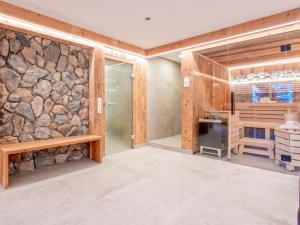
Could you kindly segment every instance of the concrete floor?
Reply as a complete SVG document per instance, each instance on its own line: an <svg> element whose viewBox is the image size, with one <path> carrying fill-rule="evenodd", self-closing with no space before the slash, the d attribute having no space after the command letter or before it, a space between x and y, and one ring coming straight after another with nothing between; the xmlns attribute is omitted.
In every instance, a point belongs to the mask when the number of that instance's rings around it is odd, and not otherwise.
<svg viewBox="0 0 300 225"><path fill-rule="evenodd" d="M298 206L298 177L239 165L213 159L163 150L147 146L135 150L131 150L105 157L104 164L99 164L86 160L41 169L22 177L12 176L12 187L4 191L0 189L0 225L94 225L98 224L111 225L239 225L295 225Z"/></svg>
<svg viewBox="0 0 300 225"><path fill-rule="evenodd" d="M299 176L300 176L300 168L296 168L296 170L292 172L287 171L285 167L286 166L279 166L275 164L275 161L268 158L264 156L255 155L251 154L241 154L237 155L232 153L230 162L238 164L267 170L272 171L288 174ZM173 136L159 139L151 140L147 143L151 146L160 148L168 150L183 151L181 148L181 135L177 135ZM219 159L215 156L212 156L207 154L202 155L202 156L214 159ZM227 157L226 155L222 157L222 161L227 161ZM201 154L197 153L195 153L199 155Z"/></svg>
<svg viewBox="0 0 300 225"><path fill-rule="evenodd" d="M300 168L295 168L295 171L290 172L285 169L287 168L283 165L279 166L275 164L275 160L269 159L268 157L251 154L243 153L245 154L237 154L237 155L232 153L230 162L236 164L252 167L271 171L298 176L300 176ZM200 155L200 152L195 154L201 157L205 157L217 160L220 160L215 156L214 156L206 154ZM228 161L227 156L228 155L226 155L221 158L222 161Z"/></svg>
<svg viewBox="0 0 300 225"><path fill-rule="evenodd" d="M152 140L149 141L148 144L154 147L164 148L165 149L181 151L181 135L179 134L180 135L176 135L168 137Z"/></svg>

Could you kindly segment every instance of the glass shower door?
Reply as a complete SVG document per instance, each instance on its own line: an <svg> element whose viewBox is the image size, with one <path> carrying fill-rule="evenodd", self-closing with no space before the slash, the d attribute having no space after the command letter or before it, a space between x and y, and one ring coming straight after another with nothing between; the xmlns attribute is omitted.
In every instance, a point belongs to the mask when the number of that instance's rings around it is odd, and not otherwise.
<svg viewBox="0 0 300 225"><path fill-rule="evenodd" d="M105 149L106 155L122 152L123 151L132 148L133 119L132 102L133 97L132 94L132 79L133 65L128 63L119 62L114 60L106 59L105 64Z"/></svg>

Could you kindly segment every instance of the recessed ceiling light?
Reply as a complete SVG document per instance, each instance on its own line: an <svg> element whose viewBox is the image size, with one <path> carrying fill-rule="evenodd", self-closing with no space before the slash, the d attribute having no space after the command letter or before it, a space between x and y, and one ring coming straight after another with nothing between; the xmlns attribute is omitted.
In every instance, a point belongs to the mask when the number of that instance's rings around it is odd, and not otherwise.
<svg viewBox="0 0 300 225"><path fill-rule="evenodd" d="M145 21L149 21L153 18L150 17L145 17Z"/></svg>

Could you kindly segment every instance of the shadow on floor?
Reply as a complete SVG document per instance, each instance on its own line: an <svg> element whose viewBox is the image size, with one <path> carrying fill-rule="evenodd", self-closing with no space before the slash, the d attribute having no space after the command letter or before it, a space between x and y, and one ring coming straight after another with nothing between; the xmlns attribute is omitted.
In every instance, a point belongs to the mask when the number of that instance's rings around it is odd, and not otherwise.
<svg viewBox="0 0 300 225"><path fill-rule="evenodd" d="M10 176L10 183L9 190L14 189L22 186L29 185L33 183L36 183L40 181L44 181L52 178L61 176L67 174L90 168L100 165L94 161L87 159L81 159L83 160L68 162L66 163L53 166L44 167L39 169L36 169L33 171L21 174L18 174Z"/></svg>
<svg viewBox="0 0 300 225"><path fill-rule="evenodd" d="M273 160L263 156L244 153L245 154L241 154L235 155L237 154L231 154L231 158L230 162L236 164L252 167L280 173L293 175L298 176L300 176L300 168L296 168L296 170L292 172L287 171L284 165L280 166L279 166L275 164L275 160ZM197 153L195 154L204 157L210 158L214 159L219 160L216 156L208 155L205 154L201 155L199 154L201 153ZM227 155L223 156L220 160L224 161L228 161L227 159Z"/></svg>

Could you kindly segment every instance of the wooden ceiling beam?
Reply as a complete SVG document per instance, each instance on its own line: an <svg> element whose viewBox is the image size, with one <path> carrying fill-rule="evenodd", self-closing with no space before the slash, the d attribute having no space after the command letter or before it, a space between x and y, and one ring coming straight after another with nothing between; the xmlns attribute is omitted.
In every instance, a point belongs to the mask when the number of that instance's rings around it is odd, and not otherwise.
<svg viewBox="0 0 300 225"><path fill-rule="evenodd" d="M300 42L300 37L298 38L294 38L283 40L271 42L269 42L261 44L260 43L256 44L252 44L246 47L238 47L236 48L233 46L227 51L228 50L224 50L212 52L206 51L209 53L205 53L205 51L201 52L201 53L210 58L223 57L227 56L228 54L231 55L244 53L257 50L266 49L274 47L278 47L278 49L281 45L288 44L288 43L293 45L295 44L299 44Z"/></svg>
<svg viewBox="0 0 300 225"><path fill-rule="evenodd" d="M230 61L245 59L249 59L253 58L266 56L274 54L280 54L285 55L289 53L290 52L281 52L279 46L275 46L277 47L274 47L262 49L250 51L246 51L241 53L225 55L225 56L216 57L212 57L212 59L222 64L225 62ZM291 52L300 50L300 43L299 43L292 45L292 49Z"/></svg>
<svg viewBox="0 0 300 225"><path fill-rule="evenodd" d="M278 53L266 55L255 57L241 59L231 60L229 62L225 61L222 64L229 67L247 64L252 64L264 62L272 60L277 60L299 57L300 55L300 50L295 50L297 51L293 51L284 53Z"/></svg>

